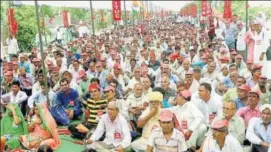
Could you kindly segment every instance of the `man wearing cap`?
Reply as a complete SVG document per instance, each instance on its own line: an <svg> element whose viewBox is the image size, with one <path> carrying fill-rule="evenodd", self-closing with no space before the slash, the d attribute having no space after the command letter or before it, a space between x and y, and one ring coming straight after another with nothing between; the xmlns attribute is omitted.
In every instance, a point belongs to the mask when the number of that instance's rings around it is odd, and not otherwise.
<svg viewBox="0 0 271 152"><path fill-rule="evenodd" d="M193 103L190 102L191 98L191 94L189 90L184 90L180 92L178 92L174 102L177 106L173 107L171 111L175 114L178 122L180 126L179 126L182 130L187 141L187 144L188 148L196 148L201 145L202 142L204 138L204 134L207 132L207 128L205 124L203 123L204 121L204 117L202 113L195 107Z"/></svg>
<svg viewBox="0 0 271 152"><path fill-rule="evenodd" d="M213 123L212 123L211 127L212 131L212 135L207 137L204 142L202 152L220 151L225 152L243 152L243 150L240 143L239 142L234 136L229 133L228 128L228 121L226 120L218 120Z"/></svg>
<svg viewBox="0 0 271 152"><path fill-rule="evenodd" d="M249 93L248 98L248 105L242 108L237 111L237 115L238 115L244 119L246 126L247 128L249 121L252 119L250 118L256 117L260 117L261 113L259 109L260 95L259 91L253 90L252 89Z"/></svg>
<svg viewBox="0 0 271 152"><path fill-rule="evenodd" d="M257 85L260 78L262 72L262 68L263 66L259 64L254 64L253 69L251 73L252 73L252 75L251 79L248 80L247 84L252 88Z"/></svg>
<svg viewBox="0 0 271 152"><path fill-rule="evenodd" d="M86 143L89 144L88 147L98 151L103 151L103 152L107 151L122 152L126 151L130 151L131 137L130 130L127 122L125 118L120 114L119 110L120 110L116 102L114 101L113 101L108 104L107 111L107 113L102 115L97 127L94 132L89 139L85 140ZM102 136L105 132L105 138L103 141L99 141L99 140ZM78 128L80 129L80 125Z"/></svg>
<svg viewBox="0 0 271 152"><path fill-rule="evenodd" d="M140 151L144 151L147 149L147 145L148 137L149 137L152 130L159 127L159 117L161 109L161 103L163 99L163 95L159 92L155 91L148 94L148 98L149 106L144 110L139 118L138 123L138 127L143 128L142 135L139 139L135 140L131 145L134 151L138 152Z"/></svg>
<svg viewBox="0 0 271 152"><path fill-rule="evenodd" d="M267 81L267 77L263 75L260 76L260 77L257 85L253 87L254 90L258 90L260 93L260 103L261 105L266 104L271 104L271 100L270 102L269 97L271 94L269 90L268 91Z"/></svg>
<svg viewBox="0 0 271 152"><path fill-rule="evenodd" d="M88 78L85 71L83 70L84 69L80 70L78 75L81 80L79 83L78 88L79 97L84 97L89 93L88 88L88 87L90 83L90 79L88 79Z"/></svg>
<svg viewBox="0 0 271 152"><path fill-rule="evenodd" d="M229 124L228 128L228 132L236 138L239 142L242 145L245 139L245 123L243 119L235 113L237 112L236 102L232 100L223 103L223 115L222 115L215 117L212 123L213 123L219 120L227 120Z"/></svg>
<svg viewBox="0 0 271 152"><path fill-rule="evenodd" d="M252 118L249 122L248 127L246 134L246 138L252 143L252 151L255 152L269 152L271 149L271 104L264 104L260 109L261 113L261 117L256 117Z"/></svg>
<svg viewBox="0 0 271 152"><path fill-rule="evenodd" d="M96 128L99 121L101 117L105 112L105 109L107 105L107 100L102 99L99 85L95 83L93 83L89 85L88 89L90 93L90 98L86 100L88 101L83 100L83 103L85 107L85 121L82 122L82 124L72 124L68 126L68 128L74 138L84 139L89 131L90 131Z"/></svg>
<svg viewBox="0 0 271 152"><path fill-rule="evenodd" d="M239 110L239 109L248 105L248 94L250 91L250 87L246 84L245 84L241 85L241 86L237 88L237 92L238 98L234 101L236 101L237 110Z"/></svg>
<svg viewBox="0 0 271 152"><path fill-rule="evenodd" d="M152 131L150 136L148 139L148 144L146 152L161 151L170 152L174 152L176 151L181 152L185 152L187 151L187 147L184 136L180 131L174 128L173 117L173 113L169 110L162 110L159 117L159 121L160 127L155 129Z"/></svg>
<svg viewBox="0 0 271 152"><path fill-rule="evenodd" d="M228 89L224 95L222 96L222 100L223 102L227 102L229 100L234 100L238 98L237 92L237 88L244 84L246 84L246 79L242 76L238 76L237 80L236 81L236 86L233 88Z"/></svg>
<svg viewBox="0 0 271 152"><path fill-rule="evenodd" d="M112 73L114 78L117 80L123 90L124 86L125 88L125 84L123 75L121 67L119 63L115 63L113 67L113 73Z"/></svg>

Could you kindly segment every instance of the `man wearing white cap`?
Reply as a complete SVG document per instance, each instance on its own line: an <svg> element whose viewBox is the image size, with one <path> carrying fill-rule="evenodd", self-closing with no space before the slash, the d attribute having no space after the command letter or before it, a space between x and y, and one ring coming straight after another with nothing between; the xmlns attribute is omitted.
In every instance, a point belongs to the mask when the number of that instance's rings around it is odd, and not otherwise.
<svg viewBox="0 0 271 152"><path fill-rule="evenodd" d="M260 109L261 113L261 117L255 117L250 120L249 123L246 134L246 138L252 143L252 151L255 152L266 152L271 150L271 108L271 104L264 104Z"/></svg>
<svg viewBox="0 0 271 152"><path fill-rule="evenodd" d="M159 117L161 109L161 103L163 99L163 95L159 92L157 92L156 91L148 94L148 98L149 106L144 110L139 118L138 123L138 127L143 128L142 135L138 140L134 141L131 145L134 151L138 152L143 151L145 151L147 148L147 144L148 138L152 130L159 127L160 126L159 121Z"/></svg>
<svg viewBox="0 0 271 152"><path fill-rule="evenodd" d="M162 110L159 117L159 123L161 127L162 128L157 128L152 131L150 136L148 139L148 144L146 152L159 151L170 152L174 152L178 151L179 152L183 152L187 151L187 147L184 136L181 132L174 128L173 117L173 113L169 110Z"/></svg>

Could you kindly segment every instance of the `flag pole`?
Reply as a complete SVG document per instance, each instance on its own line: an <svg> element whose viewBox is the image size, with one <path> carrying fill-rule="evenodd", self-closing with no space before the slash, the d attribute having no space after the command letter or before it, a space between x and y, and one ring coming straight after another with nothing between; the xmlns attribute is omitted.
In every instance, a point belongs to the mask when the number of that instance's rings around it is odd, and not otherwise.
<svg viewBox="0 0 271 152"><path fill-rule="evenodd" d="M125 19L125 23L126 33L127 31L127 21L126 8L126 0L124 0L124 13Z"/></svg>
<svg viewBox="0 0 271 152"><path fill-rule="evenodd" d="M37 24L39 36L40 46L40 50L42 61L43 70L41 71L43 71L43 75L45 79L45 81L46 95L48 107L50 107L50 103L48 94L49 90L48 87L48 83L47 76L45 70L45 62L44 64L45 56L43 54L43 45L41 33L40 22L38 7L38 5L37 0L35 0L36 18L37 16Z"/></svg>
<svg viewBox="0 0 271 152"><path fill-rule="evenodd" d="M248 31L248 0L246 0L246 31ZM246 49L245 58L246 56L245 61L247 59L248 51L248 47L246 43Z"/></svg>
<svg viewBox="0 0 271 152"><path fill-rule="evenodd" d="M95 51L97 51L96 41L95 34L94 24L93 13L92 0L90 0L90 7L91 19L92 27L92 31L94 39L94 43Z"/></svg>
<svg viewBox="0 0 271 152"><path fill-rule="evenodd" d="M47 46L48 45L47 40L46 30L45 26L44 13L41 5L41 12L43 20L43 28L45 39L45 46Z"/></svg>

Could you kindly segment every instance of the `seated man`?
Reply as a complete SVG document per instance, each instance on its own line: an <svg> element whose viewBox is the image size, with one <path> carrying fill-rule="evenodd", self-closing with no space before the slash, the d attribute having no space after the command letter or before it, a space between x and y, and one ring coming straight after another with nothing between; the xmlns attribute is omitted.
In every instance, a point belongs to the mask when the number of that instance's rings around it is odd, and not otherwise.
<svg viewBox="0 0 271 152"><path fill-rule="evenodd" d="M188 148L193 148L195 149L200 146L203 141L204 137L204 135L207 131L207 127L206 126L203 122L204 122L204 117L202 113L195 107L193 103L190 102L191 97L191 93L187 90L182 90L184 91L179 92L176 97L174 103L178 105L172 108L172 112L176 115L177 120L182 130L187 141L187 144Z"/></svg>
<svg viewBox="0 0 271 152"><path fill-rule="evenodd" d="M93 130L96 128L99 121L99 120L104 113L107 105L107 100L102 99L101 96L100 87L96 84L90 84L89 87L89 91L91 95L91 98L86 101L83 101L83 104L86 106L85 111L85 121L81 124L70 124L68 128L72 135L72 137L78 138L80 139L84 139L89 131L89 130Z"/></svg>
<svg viewBox="0 0 271 152"><path fill-rule="evenodd" d="M57 106L55 106L60 108L54 109L57 111L55 111L51 109L51 112L55 119L57 123L61 124L62 125L68 125L72 119L77 119L82 113L81 104L79 100L78 99L78 92L74 89L70 88L69 81L68 79L64 78L60 81L61 91L57 93L56 98L56 102Z"/></svg>
<svg viewBox="0 0 271 152"><path fill-rule="evenodd" d="M158 127L159 127L159 120L158 120L161 109L161 103L163 99L163 95L159 92L152 92L148 94L148 99L149 105L143 112L139 118L138 123L138 127L143 128L142 135L142 137L141 137L132 143L131 145L134 151L138 152L139 151L145 151L147 148L147 140L152 130Z"/></svg>
<svg viewBox="0 0 271 152"><path fill-rule="evenodd" d="M212 129L212 136L208 136L205 140L203 144L203 148L202 152L220 151L227 152L243 152L243 150L239 142L235 137L228 133L228 121L226 120L219 120L215 122L213 122L211 127Z"/></svg>
<svg viewBox="0 0 271 152"><path fill-rule="evenodd" d="M259 118L255 117L250 120L246 134L246 138L252 143L252 151L255 152L267 152L269 147L269 152L271 149L271 104L265 104L260 108L261 112L261 117Z"/></svg>
<svg viewBox="0 0 271 152"><path fill-rule="evenodd" d="M117 102L113 101L108 104L107 110L108 112L102 116L95 131L89 139L85 141L88 145L88 148L94 149L98 151L113 151L122 152L129 147L131 143L131 139L130 130L128 124L126 120L119 112L119 108L117 106ZM105 138L103 141L99 141L99 140L102 136L105 131Z"/></svg>
<svg viewBox="0 0 271 152"><path fill-rule="evenodd" d="M187 147L184 136L181 132L174 128L173 117L173 113L169 110L162 110L159 117L159 123L161 127L162 128L157 128L152 131L150 136L148 140L148 144L146 152L160 151L169 152L177 151L180 152L185 152L187 151Z"/></svg>
<svg viewBox="0 0 271 152"><path fill-rule="evenodd" d="M241 108L237 111L237 115L238 115L244 119L246 126L247 129L248 124L251 119L251 118L256 117L260 117L261 113L259 109L259 104L258 104L260 101L260 95L259 91L252 90L249 92L248 99L248 105L242 108Z"/></svg>
<svg viewBox="0 0 271 152"><path fill-rule="evenodd" d="M236 105L237 106L235 101L231 101L231 100L227 102L224 102L223 107L223 115L218 116L212 121L215 122L218 120L228 120L229 124L228 128L228 132L236 138L240 143L241 144L243 144L245 137L245 125L244 121L241 117L236 114L237 109Z"/></svg>

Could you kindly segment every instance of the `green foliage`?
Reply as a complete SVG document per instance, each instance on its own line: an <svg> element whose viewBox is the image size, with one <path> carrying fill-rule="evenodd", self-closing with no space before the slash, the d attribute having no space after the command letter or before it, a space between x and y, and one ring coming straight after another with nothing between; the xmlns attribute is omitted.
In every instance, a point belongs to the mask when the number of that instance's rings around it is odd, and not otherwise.
<svg viewBox="0 0 271 152"><path fill-rule="evenodd" d="M29 51L29 46L33 44L35 39L35 35L37 31L37 27L36 25L37 23L35 11L35 7L33 6L24 5L22 6L16 7L14 8L15 14L15 19L17 20L18 24L18 29L17 38L19 45L20 50L23 51Z"/></svg>

